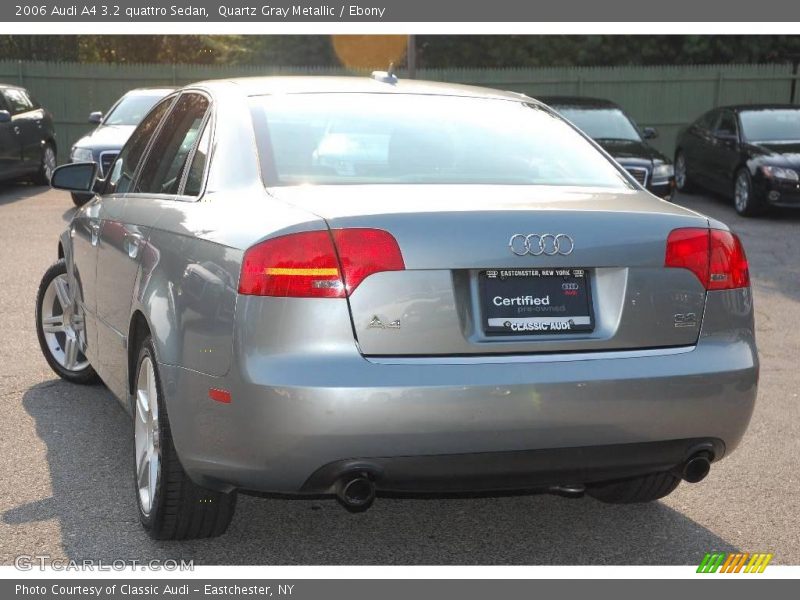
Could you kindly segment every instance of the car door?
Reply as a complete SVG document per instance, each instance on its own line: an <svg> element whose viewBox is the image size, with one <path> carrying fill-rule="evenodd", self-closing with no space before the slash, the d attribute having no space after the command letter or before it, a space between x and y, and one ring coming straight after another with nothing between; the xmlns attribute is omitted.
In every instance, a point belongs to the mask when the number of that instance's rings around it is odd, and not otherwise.
<svg viewBox="0 0 800 600"><path fill-rule="evenodd" d="M708 153L713 141L712 128L719 115L719 110L712 110L702 116L691 125L687 132L687 138L683 149L686 155L688 171L690 175L694 177L702 184L707 183L707 175L709 168Z"/></svg>
<svg viewBox="0 0 800 600"><path fill-rule="evenodd" d="M44 111L41 107L37 106L25 90L18 88L7 88L3 90L3 95L10 109L14 131L18 134L21 153L21 170L26 171L31 171L39 168L41 158L43 133L43 126L45 115Z"/></svg>
<svg viewBox="0 0 800 600"><path fill-rule="evenodd" d="M138 169L164 118L175 99L172 95L156 105L133 133L115 161L98 204L97 223L97 272L96 299L98 360L92 363L108 386L121 398L125 398L125 368L120 371L119 362L126 359L126 341L128 320L131 302L131 292L137 272L142 247L147 235L147 229L128 225L123 220L125 196L131 190Z"/></svg>
<svg viewBox="0 0 800 600"><path fill-rule="evenodd" d="M739 129L735 112L726 109L721 111L714 126L712 140L707 157L709 174L715 188L723 193L731 193L733 184L734 173L739 163L740 147Z"/></svg>
<svg viewBox="0 0 800 600"><path fill-rule="evenodd" d="M127 338L133 296L140 265L144 257L152 254L148 245L150 230L158 219L161 209L157 201L175 199L181 187L187 163L194 148L209 105L208 99L200 93L183 93L173 103L158 129L136 174L132 187L126 191L123 197L114 199L115 213L102 221L101 242L104 246L98 262L98 278L104 281L113 281L114 285L103 290L104 298L102 302L98 301L98 309L108 332L99 342L106 370L120 376L124 386L127 363Z"/></svg>
<svg viewBox="0 0 800 600"><path fill-rule="evenodd" d="M15 124L11 121L0 123L0 181L13 177L19 169L19 165L21 158L21 149L19 137L15 130ZM5 110L12 113L1 93L0 95L0 110Z"/></svg>

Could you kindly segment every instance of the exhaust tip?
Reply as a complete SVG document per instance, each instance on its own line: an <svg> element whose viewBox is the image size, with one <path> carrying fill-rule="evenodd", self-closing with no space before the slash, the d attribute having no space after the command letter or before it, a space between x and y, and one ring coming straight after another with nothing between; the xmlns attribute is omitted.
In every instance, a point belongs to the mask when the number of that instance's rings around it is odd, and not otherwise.
<svg viewBox="0 0 800 600"><path fill-rule="evenodd" d="M684 466L681 475L684 480L690 483L696 483L701 481L709 474L711 464L708 453L699 453L689 459Z"/></svg>
<svg viewBox="0 0 800 600"><path fill-rule="evenodd" d="M370 479L362 475L354 476L344 477L337 482L336 489L336 494L337 498L343 506L352 512L358 512L363 511L370 507L375 498L375 485Z"/></svg>

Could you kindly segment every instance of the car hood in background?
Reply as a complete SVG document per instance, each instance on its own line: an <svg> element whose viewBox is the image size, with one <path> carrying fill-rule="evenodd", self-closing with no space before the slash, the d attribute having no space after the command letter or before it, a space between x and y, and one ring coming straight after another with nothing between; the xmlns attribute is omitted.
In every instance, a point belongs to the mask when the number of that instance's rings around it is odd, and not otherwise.
<svg viewBox="0 0 800 600"><path fill-rule="evenodd" d="M106 148L110 149L122 147L135 129L135 126L119 125L100 125L92 131L78 140L75 144L75 146L87 148Z"/></svg>
<svg viewBox="0 0 800 600"><path fill-rule="evenodd" d="M782 143L771 143L747 144L746 149L749 155L763 163L772 165L796 168L800 168L800 141L796 142Z"/></svg>
<svg viewBox="0 0 800 600"><path fill-rule="evenodd" d="M594 140L613 157L617 160L633 159L642 160L650 162L654 160L665 162L670 162L666 157L651 146L641 141L627 140L605 140Z"/></svg>

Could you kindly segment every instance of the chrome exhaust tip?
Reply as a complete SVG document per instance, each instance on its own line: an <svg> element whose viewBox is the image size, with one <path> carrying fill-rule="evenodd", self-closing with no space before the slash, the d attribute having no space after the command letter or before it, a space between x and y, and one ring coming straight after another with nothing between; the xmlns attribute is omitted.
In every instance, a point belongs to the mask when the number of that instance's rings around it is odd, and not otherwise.
<svg viewBox="0 0 800 600"><path fill-rule="evenodd" d="M375 499L375 485L369 478L363 475L358 475L354 476L346 476L339 479L336 485L336 496L340 503L347 509L352 512L360 512L369 508Z"/></svg>
<svg viewBox="0 0 800 600"><path fill-rule="evenodd" d="M709 474L711 463L709 454L705 452L701 452L690 458L684 465L680 476L687 482L692 483L696 483L701 481Z"/></svg>

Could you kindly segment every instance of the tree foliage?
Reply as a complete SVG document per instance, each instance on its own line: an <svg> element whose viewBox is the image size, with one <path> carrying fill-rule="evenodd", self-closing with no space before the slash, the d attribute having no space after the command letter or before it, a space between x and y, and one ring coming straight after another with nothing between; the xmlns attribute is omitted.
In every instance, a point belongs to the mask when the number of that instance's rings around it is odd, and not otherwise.
<svg viewBox="0 0 800 600"><path fill-rule="evenodd" d="M422 67L504 67L751 63L791 61L800 57L800 36L776 35L767 36L719 35L547 35L528 36L511 35L417 35L417 66ZM123 63L263 64L282 66L337 66L339 62L331 36L274 35L270 36L156 35L1 35L0 40L0 56L7 59Z"/></svg>

